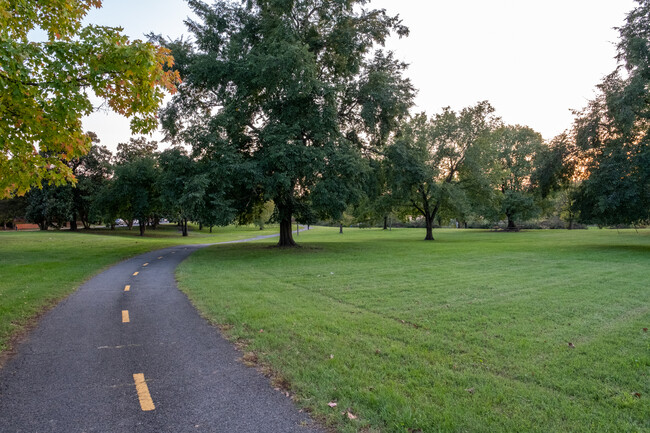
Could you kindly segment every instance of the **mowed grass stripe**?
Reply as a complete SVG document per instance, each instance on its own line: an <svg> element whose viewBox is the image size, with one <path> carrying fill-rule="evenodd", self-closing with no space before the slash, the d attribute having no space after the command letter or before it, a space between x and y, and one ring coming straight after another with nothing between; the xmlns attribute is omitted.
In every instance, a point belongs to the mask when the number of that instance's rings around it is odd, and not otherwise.
<svg viewBox="0 0 650 433"><path fill-rule="evenodd" d="M408 329L413 327L413 323L403 323L401 327L380 334L381 339L389 339L394 342L412 347L420 347L426 354L432 347L428 336L421 337L425 334L435 333L435 329ZM606 326L602 327L588 339L572 339L582 350L586 350L591 341L597 341L603 339L610 333L627 324L632 315L642 316L647 314L648 308L644 307L633 311L629 311L623 316L611 316L606 322ZM481 363L487 365L490 360L498 358L499 354L508 346L512 345L512 341L507 341L491 338L490 330L486 328L482 333L476 332L477 338L483 345L482 359ZM361 327L357 321L350 325L366 336L371 336L374 329L385 329L391 324L386 322L400 322L400 318L386 315L381 312L365 309L364 312L369 315L371 324L368 328ZM517 363L511 362L518 357L511 357L511 361L506 370L501 372L491 372L488 367L486 374L494 374L510 380L524 381L530 384L534 376L529 378L525 371L523 372L518 371ZM560 338L555 339L556 343L553 347L547 345L543 345L541 341L532 341L536 338L529 335L520 335L519 337L527 339L527 343L540 345L537 353L530 349L524 356L536 356L541 360L548 351L560 345L563 350L567 345L567 341ZM454 351L457 347L458 335L451 336L436 334L438 349L445 353ZM313 295L320 295L327 299L322 301L314 302L323 306L326 301L332 301L339 304L346 303L322 292L318 292ZM563 389L553 385L547 386L537 381L533 385L543 387L555 391L560 391ZM363 307L352 304L346 304L352 314ZM600 389L602 385L602 378L597 378L597 381L592 384L595 389ZM288 305L278 306L277 311L291 307ZM566 360L560 359L559 366L563 365ZM473 341L472 337L465 335L466 339ZM396 335L403 336L399 339ZM266 304L271 305L271 301Z"/></svg>
<svg viewBox="0 0 650 433"><path fill-rule="evenodd" d="M341 431L355 431L365 428L391 432L416 431L642 431L648 428L648 400L633 395L650 393L647 377L650 364L647 335L641 329L649 322L647 272L650 262L650 231L575 231L545 231L510 234L471 231L439 230L434 243L421 242L422 231L402 230L392 232L347 230L343 236L320 229L301 238L306 248L290 251L242 245L200 251L179 268L180 283L200 309L215 322L225 325L231 338L250 342L247 348L286 379L303 404ZM359 416L357 421L346 420L326 405L332 399Z"/></svg>

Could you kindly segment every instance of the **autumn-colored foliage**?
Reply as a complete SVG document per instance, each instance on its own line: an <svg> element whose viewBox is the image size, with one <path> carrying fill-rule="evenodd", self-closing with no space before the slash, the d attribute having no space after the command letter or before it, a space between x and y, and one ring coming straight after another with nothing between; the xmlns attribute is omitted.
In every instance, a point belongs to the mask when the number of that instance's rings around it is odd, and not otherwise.
<svg viewBox="0 0 650 433"><path fill-rule="evenodd" d="M139 40L131 41L120 33L122 29L90 25L82 28L81 21L90 8L102 6L100 0L32 0L16 1L0 0L0 197L23 194L33 187L41 187L43 183L60 184L75 181L74 177L66 161L87 153L91 140L83 133L81 118L94 110L86 92L91 90L116 112L130 118L133 133L152 131L157 125L157 111L166 91L175 92L179 80L176 72L169 71L173 61L167 49ZM41 29L47 33L47 42L29 41L27 33L35 29Z"/></svg>

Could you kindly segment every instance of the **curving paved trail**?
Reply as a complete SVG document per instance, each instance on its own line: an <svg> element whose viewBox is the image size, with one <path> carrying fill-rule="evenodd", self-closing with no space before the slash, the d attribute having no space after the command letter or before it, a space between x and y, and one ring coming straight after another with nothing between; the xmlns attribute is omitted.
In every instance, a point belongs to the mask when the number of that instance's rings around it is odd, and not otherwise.
<svg viewBox="0 0 650 433"><path fill-rule="evenodd" d="M204 244L169 248L141 255L118 264L93 278L46 315L27 340L18 347L18 353L0 372L0 432L213 432L308 433L320 431L306 415L299 412L288 398L272 388L266 378L237 361L239 354L199 314L175 285L174 270L180 262Z"/></svg>

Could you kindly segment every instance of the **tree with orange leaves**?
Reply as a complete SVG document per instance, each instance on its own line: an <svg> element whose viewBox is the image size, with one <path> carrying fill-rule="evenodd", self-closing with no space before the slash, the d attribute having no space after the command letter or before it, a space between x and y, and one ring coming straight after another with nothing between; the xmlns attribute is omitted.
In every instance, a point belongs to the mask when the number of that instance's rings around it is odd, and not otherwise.
<svg viewBox="0 0 650 433"><path fill-rule="evenodd" d="M101 0L0 0L0 198L23 194L33 187L41 188L44 183L58 185L76 181L67 161L89 152L90 138L83 133L81 118L94 110L87 93L90 89L114 111L131 119L131 128L134 133L149 132L157 127L157 112L166 91L175 92L179 74L171 71L173 60L167 49L139 40L131 41L119 32L123 29L90 25L82 28L81 21L90 9L101 7ZM34 42L29 40L28 33L36 28L47 33L47 42Z"/></svg>

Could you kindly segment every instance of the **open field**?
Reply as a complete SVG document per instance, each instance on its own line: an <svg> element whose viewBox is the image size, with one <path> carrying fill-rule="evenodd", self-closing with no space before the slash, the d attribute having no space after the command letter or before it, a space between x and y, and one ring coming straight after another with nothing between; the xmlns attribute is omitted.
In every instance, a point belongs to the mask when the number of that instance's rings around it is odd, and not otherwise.
<svg viewBox="0 0 650 433"><path fill-rule="evenodd" d="M178 268L180 284L201 311L243 347L245 360L273 370L277 384L289 388L297 402L336 430L374 432L553 432L650 432L650 235L650 230L536 231L513 233L461 230L437 230L435 242L423 242L424 230L349 230L340 236L335 229L318 228L299 237L304 248L292 250L269 248L270 242L217 246L199 251Z"/></svg>
<svg viewBox="0 0 650 433"><path fill-rule="evenodd" d="M109 265L138 254L176 244L207 243L249 238L263 234L272 234L277 228L261 231L253 226L214 228L211 235L206 228L202 232L194 231L187 237L183 238L173 225L149 231L141 238L136 226L131 232L125 229L80 231L76 233L67 231L27 232L0 232L0 353L8 348L9 338L18 334L39 314L72 292L84 281Z"/></svg>

